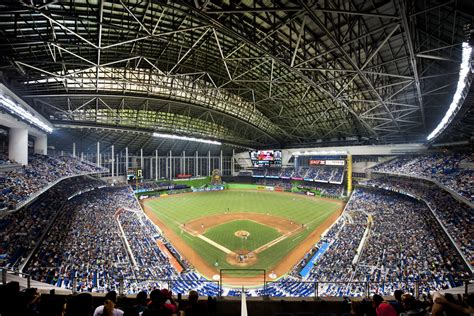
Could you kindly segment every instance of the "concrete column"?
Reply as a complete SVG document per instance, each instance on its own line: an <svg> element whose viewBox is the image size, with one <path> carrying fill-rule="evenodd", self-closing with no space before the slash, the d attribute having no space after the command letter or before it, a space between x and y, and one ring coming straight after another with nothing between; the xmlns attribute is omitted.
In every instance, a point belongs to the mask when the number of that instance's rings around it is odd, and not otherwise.
<svg viewBox="0 0 474 316"><path fill-rule="evenodd" d="M99 168L101 163L100 158L100 144L101 143L97 142L97 149L96 164Z"/></svg>
<svg viewBox="0 0 474 316"><path fill-rule="evenodd" d="M41 135L43 136L38 136L35 138L34 145L34 152L38 154L45 155L47 155L47 135Z"/></svg>
<svg viewBox="0 0 474 316"><path fill-rule="evenodd" d="M173 178L173 162L172 151L169 152L169 156L170 164L169 162L170 170L169 179L172 180Z"/></svg>
<svg viewBox="0 0 474 316"><path fill-rule="evenodd" d="M159 164L158 159L158 150L155 150L155 181L159 180L158 179L158 173L159 171L158 162Z"/></svg>
<svg viewBox="0 0 474 316"><path fill-rule="evenodd" d="M185 152L184 150L182 154L182 158L181 173L183 174L187 174L186 169L186 163Z"/></svg>
<svg viewBox="0 0 474 316"><path fill-rule="evenodd" d="M234 176L235 172L235 164L234 160L235 154L235 149L232 150L231 165L231 176Z"/></svg>
<svg viewBox="0 0 474 316"><path fill-rule="evenodd" d="M74 141L73 145L73 149L72 153L73 157L76 157L76 144Z"/></svg>
<svg viewBox="0 0 474 316"><path fill-rule="evenodd" d="M114 177L114 145L112 145L111 148L111 176Z"/></svg>
<svg viewBox="0 0 474 316"><path fill-rule="evenodd" d="M222 176L223 174L223 152L221 149L220 154L220 162L219 167L220 165L220 172Z"/></svg>
<svg viewBox="0 0 474 316"><path fill-rule="evenodd" d="M143 154L143 150L141 147L140 152L140 169L142 169L143 171L144 167L144 159Z"/></svg>
<svg viewBox="0 0 474 316"><path fill-rule="evenodd" d="M169 179L169 162L170 164L169 159L170 161L169 157L166 157L165 160L165 178L168 179Z"/></svg>
<svg viewBox="0 0 474 316"><path fill-rule="evenodd" d="M28 165L28 130L25 128L9 128L9 159L14 160L19 163L23 165Z"/></svg>
<svg viewBox="0 0 474 316"><path fill-rule="evenodd" d="M210 151L208 151L208 176L212 175L211 174L211 165L210 158L211 160L210 155Z"/></svg>
<svg viewBox="0 0 474 316"><path fill-rule="evenodd" d="M199 174L198 165L199 161L198 152L197 150L195 153L195 165L194 176L198 176Z"/></svg>
<svg viewBox="0 0 474 316"><path fill-rule="evenodd" d="M153 157L150 157L150 179L153 179Z"/></svg>
<svg viewBox="0 0 474 316"><path fill-rule="evenodd" d="M127 146L125 149L125 172L127 175L129 163L128 148Z"/></svg>
<svg viewBox="0 0 474 316"><path fill-rule="evenodd" d="M80 159L82 162L84 159L84 154L85 153L81 152Z"/></svg>
<svg viewBox="0 0 474 316"><path fill-rule="evenodd" d="M118 177L119 173L119 156L117 153L116 158L116 174Z"/></svg>

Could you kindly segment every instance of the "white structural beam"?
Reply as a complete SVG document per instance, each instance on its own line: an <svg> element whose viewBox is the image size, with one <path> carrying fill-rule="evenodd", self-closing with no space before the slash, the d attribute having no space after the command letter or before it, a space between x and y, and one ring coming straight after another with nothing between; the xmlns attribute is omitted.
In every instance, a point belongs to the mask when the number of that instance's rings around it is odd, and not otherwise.
<svg viewBox="0 0 474 316"><path fill-rule="evenodd" d="M158 150L155 150L155 181L157 181L159 176L159 165Z"/></svg>
<svg viewBox="0 0 474 316"><path fill-rule="evenodd" d="M97 149L96 164L99 168L100 166L100 142L97 142Z"/></svg>
<svg viewBox="0 0 474 316"><path fill-rule="evenodd" d="M47 136L45 135L39 135L35 137L34 146L34 151L36 154L47 155Z"/></svg>
<svg viewBox="0 0 474 316"><path fill-rule="evenodd" d="M24 165L28 165L28 130L25 128L10 128L9 133L9 159L15 161L20 164Z"/></svg>
<svg viewBox="0 0 474 316"><path fill-rule="evenodd" d="M129 164L129 158L128 151L128 147L126 147L125 150L125 172L127 175Z"/></svg>
<svg viewBox="0 0 474 316"><path fill-rule="evenodd" d="M208 176L212 175L211 174L211 160L210 151L208 151Z"/></svg>
<svg viewBox="0 0 474 316"><path fill-rule="evenodd" d="M114 167L115 167L114 162L114 145L112 145L111 148L111 176L114 177L114 170L115 172Z"/></svg>

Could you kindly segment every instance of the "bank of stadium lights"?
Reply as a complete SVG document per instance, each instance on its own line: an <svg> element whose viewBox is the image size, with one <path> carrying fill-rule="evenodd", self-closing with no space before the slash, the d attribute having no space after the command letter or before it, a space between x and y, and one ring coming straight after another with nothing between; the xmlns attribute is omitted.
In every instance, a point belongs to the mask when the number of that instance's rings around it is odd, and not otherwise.
<svg viewBox="0 0 474 316"><path fill-rule="evenodd" d="M343 151L307 151L303 152L295 152L291 154L296 157L303 156L316 156L325 155L330 156L343 155L347 155L347 152Z"/></svg>
<svg viewBox="0 0 474 316"><path fill-rule="evenodd" d="M204 143L209 144L217 145L221 145L222 143L217 141L202 139L191 137L181 136L169 134L166 134L154 132L152 135L153 137L157 137L171 139L183 140L188 141Z"/></svg>
<svg viewBox="0 0 474 316"><path fill-rule="evenodd" d="M456 90L453 97L452 101L448 109L440 123L436 127L427 137L427 142L435 138L441 134L454 117L461 107L464 99L463 97L463 93L466 86L466 80L470 70L470 59L472 51L472 47L466 41L462 45L462 61L460 66L459 77Z"/></svg>
<svg viewBox="0 0 474 316"><path fill-rule="evenodd" d="M53 128L35 116L33 114L3 95L0 95L0 106L5 109L9 112L19 117L23 120L48 133L51 133L53 130Z"/></svg>

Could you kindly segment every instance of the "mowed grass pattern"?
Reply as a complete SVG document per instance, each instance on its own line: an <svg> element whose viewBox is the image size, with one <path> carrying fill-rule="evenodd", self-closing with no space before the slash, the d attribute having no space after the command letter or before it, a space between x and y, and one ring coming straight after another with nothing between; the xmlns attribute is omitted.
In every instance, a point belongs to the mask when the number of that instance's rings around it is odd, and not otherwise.
<svg viewBox="0 0 474 316"><path fill-rule="evenodd" d="M304 223L307 228L258 254L258 262L248 268L271 270L274 266L317 227L332 214L340 208L340 203L317 198L311 198L296 194L263 191L243 190L226 190L214 192L190 193L158 198L144 201L146 205L152 209L160 219L164 223L177 234L181 235L182 239L198 253L212 267L217 259L220 269L228 269L237 268L226 262L226 254L208 243L181 230L179 225L204 216L223 214L228 208L230 212L246 212L266 214L267 212L273 215L283 217L300 224Z"/></svg>
<svg viewBox="0 0 474 316"><path fill-rule="evenodd" d="M240 249L244 249L252 251L265 244L277 238L282 235L275 229L249 220L237 220L219 225L207 230L204 236L222 245L232 251ZM243 230L248 232L251 234L246 239L235 236L235 231Z"/></svg>

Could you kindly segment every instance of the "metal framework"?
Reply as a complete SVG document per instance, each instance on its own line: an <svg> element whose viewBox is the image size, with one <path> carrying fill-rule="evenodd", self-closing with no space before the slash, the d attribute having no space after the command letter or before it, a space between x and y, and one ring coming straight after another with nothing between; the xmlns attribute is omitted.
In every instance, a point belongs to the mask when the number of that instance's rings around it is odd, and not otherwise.
<svg viewBox="0 0 474 316"><path fill-rule="evenodd" d="M435 0L415 1L396 0L274 1L225 1L201 0L163 1L141 0L33 0L29 1L5 1L0 4L1 66L2 77L15 91L54 123L60 123L64 129L81 124L162 131L217 139L245 146L301 146L328 141L385 143L421 140L445 112L455 88L464 33L462 27L473 19L470 1L448 1L442 4Z"/></svg>

